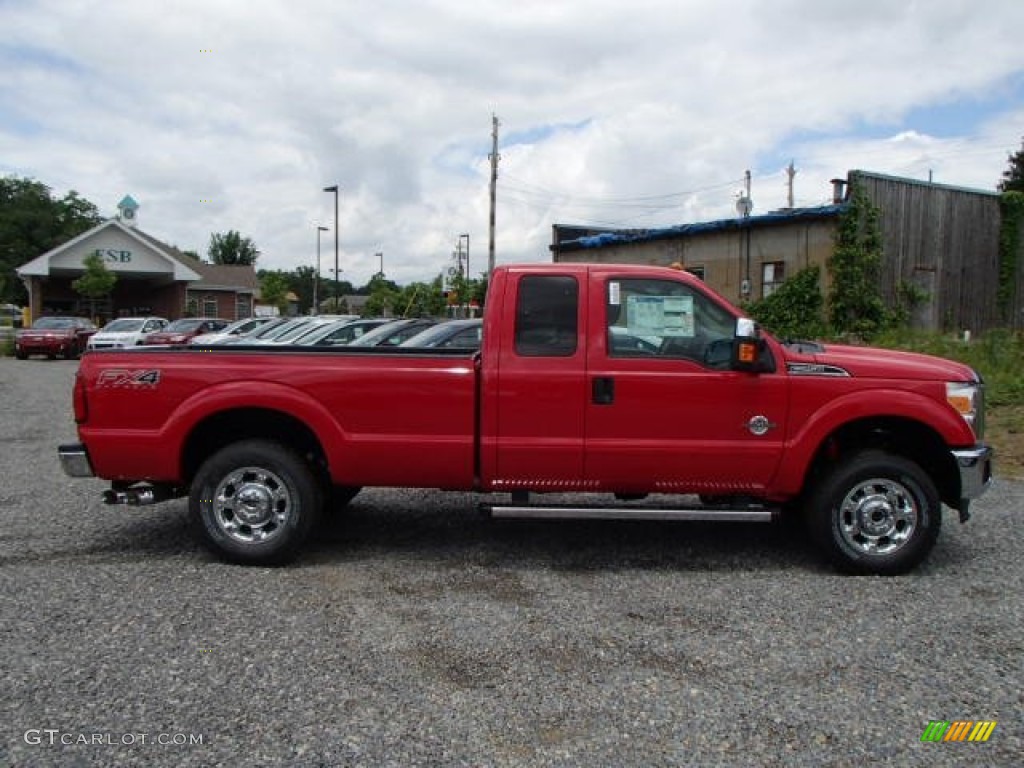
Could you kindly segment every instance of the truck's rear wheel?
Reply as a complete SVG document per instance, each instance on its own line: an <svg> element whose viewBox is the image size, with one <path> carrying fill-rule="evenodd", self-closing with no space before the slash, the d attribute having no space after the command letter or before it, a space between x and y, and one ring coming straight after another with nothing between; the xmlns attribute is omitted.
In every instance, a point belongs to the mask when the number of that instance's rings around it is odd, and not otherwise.
<svg viewBox="0 0 1024 768"><path fill-rule="evenodd" d="M249 564L281 564L294 558L319 517L322 505L320 488L313 469L294 452L282 444L261 440L246 440L228 446L217 452L202 465L193 482L190 497L190 510L194 526L207 545L228 560Z"/></svg>
<svg viewBox="0 0 1024 768"><path fill-rule="evenodd" d="M807 519L811 534L836 566L848 572L884 575L904 574L925 559L935 544L941 528L941 500L932 480L916 463L883 451L867 451L853 457L837 466L819 482L808 498Z"/></svg>

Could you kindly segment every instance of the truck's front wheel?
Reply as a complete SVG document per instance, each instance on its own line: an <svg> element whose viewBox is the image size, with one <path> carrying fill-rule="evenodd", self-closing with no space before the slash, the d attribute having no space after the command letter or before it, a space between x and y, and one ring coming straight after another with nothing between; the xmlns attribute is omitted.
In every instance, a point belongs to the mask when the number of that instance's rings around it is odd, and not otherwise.
<svg viewBox="0 0 1024 768"><path fill-rule="evenodd" d="M202 465L193 482L190 497L190 510L194 526L204 541L216 552L231 561L248 564L281 564L294 558L319 516L322 505L320 489L312 468L292 450L278 443L262 440L246 440L227 446L213 455Z"/></svg>
<svg viewBox="0 0 1024 768"><path fill-rule="evenodd" d="M870 574L893 575L907 572L924 560L934 546L941 528L941 500L932 480L916 463L883 451L865 451L838 465L820 481L809 496L806 511L811 534L836 566L846 571Z"/></svg>

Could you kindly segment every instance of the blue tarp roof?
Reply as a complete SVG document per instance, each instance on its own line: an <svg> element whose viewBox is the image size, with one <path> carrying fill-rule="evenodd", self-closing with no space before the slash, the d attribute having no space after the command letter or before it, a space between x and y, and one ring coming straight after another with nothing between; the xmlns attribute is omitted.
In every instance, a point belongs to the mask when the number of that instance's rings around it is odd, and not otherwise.
<svg viewBox="0 0 1024 768"><path fill-rule="evenodd" d="M686 224L664 228L639 231L607 232L565 241L551 247L558 251L606 247L612 245L645 242L720 231L783 223L803 219L826 218L838 215L848 207L847 202L809 208L787 209L756 216Z"/></svg>

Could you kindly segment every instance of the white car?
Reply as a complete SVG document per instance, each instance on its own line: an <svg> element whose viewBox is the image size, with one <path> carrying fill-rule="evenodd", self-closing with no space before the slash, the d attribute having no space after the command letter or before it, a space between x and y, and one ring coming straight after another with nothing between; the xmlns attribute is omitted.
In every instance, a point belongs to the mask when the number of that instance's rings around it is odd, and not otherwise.
<svg viewBox="0 0 1024 768"><path fill-rule="evenodd" d="M140 345L149 334L163 330L170 323L167 319L160 317L127 317L116 319L107 324L104 328L89 338L87 345L87 350L122 348Z"/></svg>
<svg viewBox="0 0 1024 768"><path fill-rule="evenodd" d="M263 326L278 318L267 316L269 317L251 317L238 320L217 332L198 335L191 340L191 345L198 345L219 344L229 339L236 338L240 339L254 332Z"/></svg>

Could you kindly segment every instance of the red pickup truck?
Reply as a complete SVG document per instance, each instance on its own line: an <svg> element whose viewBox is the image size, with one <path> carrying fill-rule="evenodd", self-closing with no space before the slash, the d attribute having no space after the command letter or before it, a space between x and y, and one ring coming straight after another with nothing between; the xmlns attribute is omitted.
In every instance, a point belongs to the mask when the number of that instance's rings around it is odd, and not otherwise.
<svg viewBox="0 0 1024 768"><path fill-rule="evenodd" d="M549 264L499 267L491 277L481 350L267 347L127 349L86 354L77 373L72 399L81 443L59 446L59 457L68 475L108 478L107 503L145 504L186 495L198 535L221 556L240 563L280 563L295 557L326 504L343 504L365 486L424 487L510 495L485 507L494 516L769 521L783 513L803 515L813 537L837 567L857 573L902 573L924 560L939 535L943 501L967 519L970 500L981 495L990 483L992 450L983 443L983 382L971 368L948 360L870 348L777 341L692 275L665 267ZM580 503L544 504L542 495L556 492Z"/></svg>

